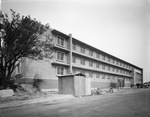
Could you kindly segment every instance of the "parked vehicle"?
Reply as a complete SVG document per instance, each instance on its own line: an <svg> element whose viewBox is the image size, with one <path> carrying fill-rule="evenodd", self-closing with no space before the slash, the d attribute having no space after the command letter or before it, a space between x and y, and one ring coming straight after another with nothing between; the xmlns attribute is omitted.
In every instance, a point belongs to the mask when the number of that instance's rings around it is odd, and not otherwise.
<svg viewBox="0 0 150 117"><path fill-rule="evenodd" d="M147 82L145 82L141 85L143 85L143 88L149 88L150 86L150 84Z"/></svg>

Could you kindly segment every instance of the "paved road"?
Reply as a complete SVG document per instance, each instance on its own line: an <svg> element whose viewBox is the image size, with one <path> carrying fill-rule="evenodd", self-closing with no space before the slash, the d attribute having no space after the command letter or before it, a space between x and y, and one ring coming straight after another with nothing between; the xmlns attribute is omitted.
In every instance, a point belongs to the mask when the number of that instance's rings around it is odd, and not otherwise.
<svg viewBox="0 0 150 117"><path fill-rule="evenodd" d="M81 98L67 102L64 102L57 104L52 105L47 103L41 104L37 104L20 107L5 109L1 110L2 116L3 117L150 117L150 89L136 89L126 92L106 95L92 96Z"/></svg>

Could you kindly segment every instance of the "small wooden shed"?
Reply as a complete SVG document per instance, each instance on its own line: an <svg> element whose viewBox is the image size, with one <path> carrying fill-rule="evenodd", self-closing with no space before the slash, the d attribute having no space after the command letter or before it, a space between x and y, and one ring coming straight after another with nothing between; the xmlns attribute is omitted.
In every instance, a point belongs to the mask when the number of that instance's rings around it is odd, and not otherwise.
<svg viewBox="0 0 150 117"><path fill-rule="evenodd" d="M58 76L58 83L59 93L62 94L73 94L74 96L78 96L91 95L91 83L90 78L87 78L84 74L78 73L80 74L74 74L64 75Z"/></svg>

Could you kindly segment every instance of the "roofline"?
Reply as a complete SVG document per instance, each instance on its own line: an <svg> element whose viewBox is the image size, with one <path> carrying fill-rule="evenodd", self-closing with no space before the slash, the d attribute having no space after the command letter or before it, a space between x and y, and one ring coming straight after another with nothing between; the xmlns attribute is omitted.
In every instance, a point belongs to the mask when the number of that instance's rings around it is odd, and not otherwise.
<svg viewBox="0 0 150 117"><path fill-rule="evenodd" d="M128 64L138 69L143 70L143 68L141 68L124 60L110 54L103 51L88 44L77 39L72 37L73 41L75 41L83 44L87 46L88 46L93 49L101 52L107 55L119 60ZM53 29L52 32L53 33L60 35L64 37L70 38L69 37L69 35L63 33L55 29Z"/></svg>
<svg viewBox="0 0 150 117"><path fill-rule="evenodd" d="M61 37L69 38L69 35L63 33L55 29L54 30L53 28L52 33L57 34L63 36Z"/></svg>

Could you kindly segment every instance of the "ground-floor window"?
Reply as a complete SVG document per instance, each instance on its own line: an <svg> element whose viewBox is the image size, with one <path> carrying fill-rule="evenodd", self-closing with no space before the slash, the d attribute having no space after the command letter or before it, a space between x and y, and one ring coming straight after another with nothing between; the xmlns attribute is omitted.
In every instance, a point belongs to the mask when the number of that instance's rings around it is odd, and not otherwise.
<svg viewBox="0 0 150 117"><path fill-rule="evenodd" d="M57 67L57 74L60 75L64 75L64 67Z"/></svg>

